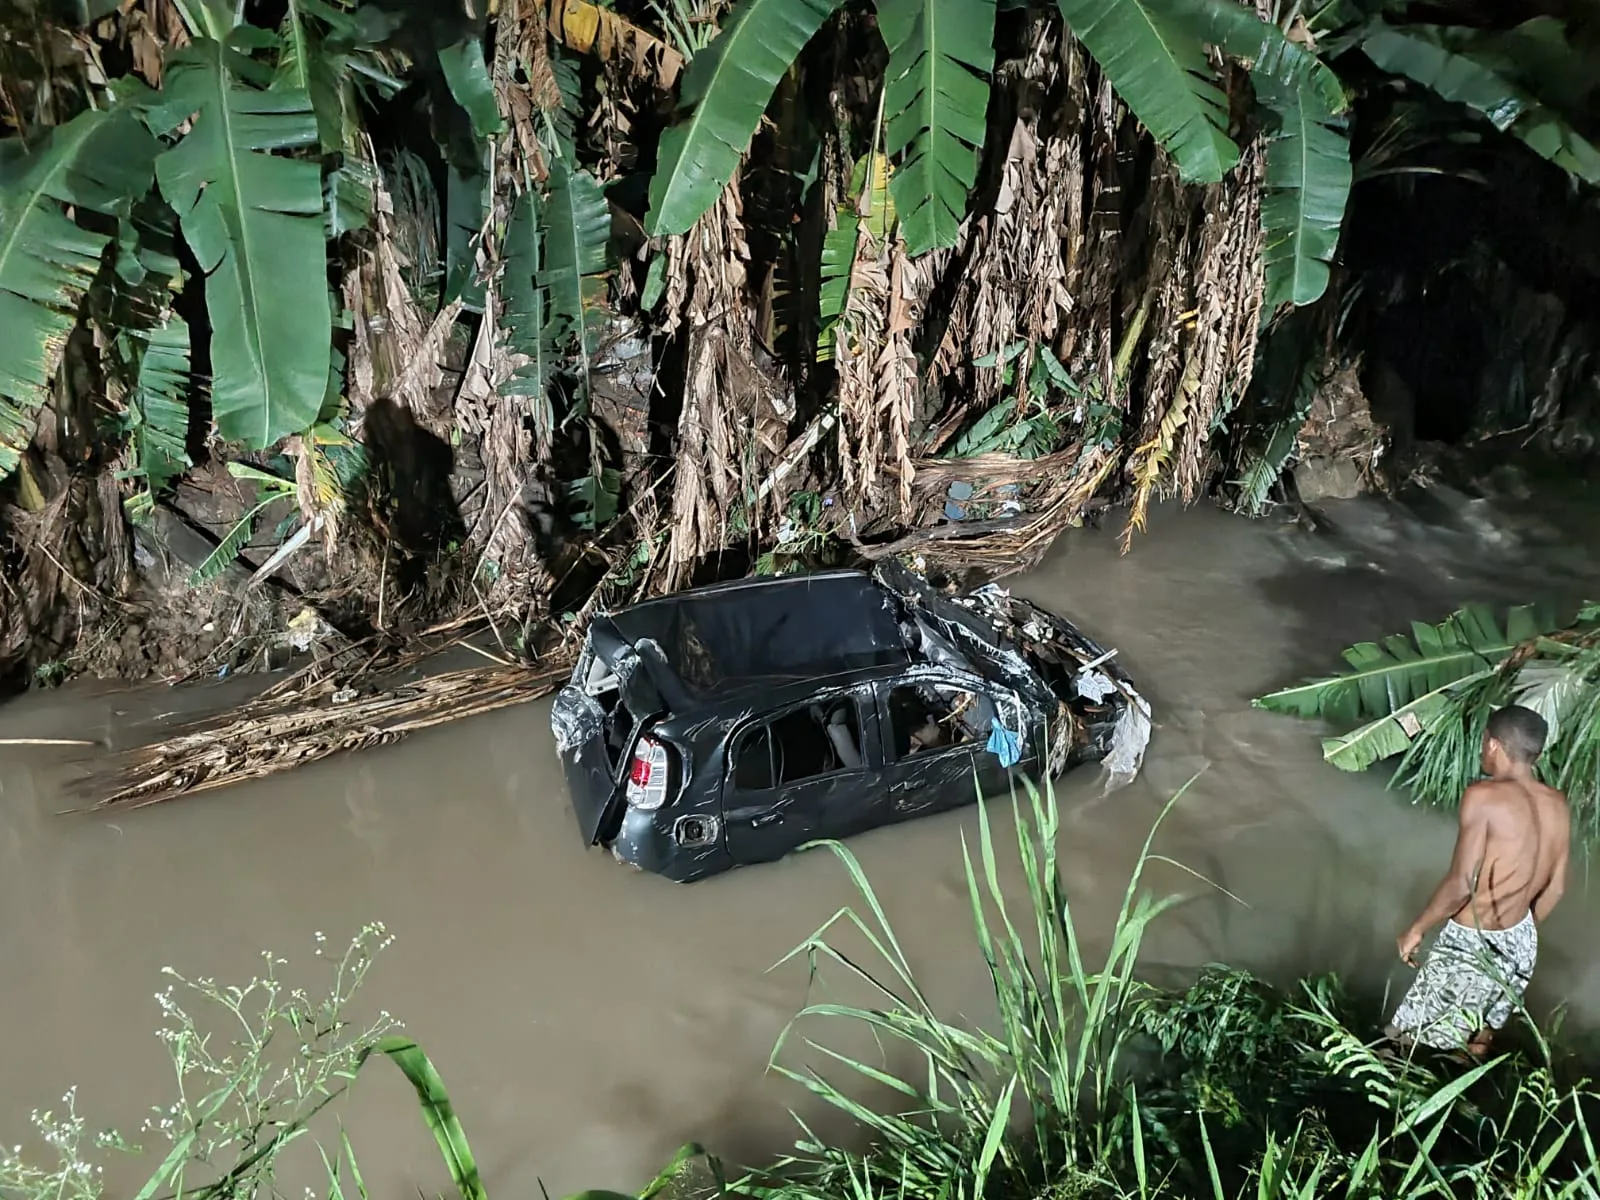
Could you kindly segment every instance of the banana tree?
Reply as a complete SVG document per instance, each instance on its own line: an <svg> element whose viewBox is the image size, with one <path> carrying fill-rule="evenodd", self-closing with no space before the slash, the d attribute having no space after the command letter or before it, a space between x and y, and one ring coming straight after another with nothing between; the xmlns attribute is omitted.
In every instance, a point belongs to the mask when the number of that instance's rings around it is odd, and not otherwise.
<svg viewBox="0 0 1600 1200"><path fill-rule="evenodd" d="M122 110L89 110L61 126L45 131L26 152L0 157L0 480L12 472L33 435L37 413L46 402L69 335L78 323L78 311L114 239L111 233L89 229L73 219L72 210L114 219L127 218L136 199L149 189L160 146L130 113Z"/></svg>
<svg viewBox="0 0 1600 1200"><path fill-rule="evenodd" d="M1216 183L1237 163L1240 151L1228 134L1228 102L1205 59L1210 45L1248 62L1271 123L1264 222L1268 241L1266 260L1268 307L1310 304L1324 292L1350 185L1349 147L1338 117L1346 105L1337 78L1322 63L1236 0L1058 0L1062 16L1131 110L1167 151L1185 182ZM874 0L878 26L890 52L884 86L887 148L897 167L890 181L908 249L914 255L955 245L974 182L986 131L997 7L993 0ZM652 182L649 233L658 236L682 233L706 210L736 170L777 84L841 0L742 0L720 37L684 71L681 99L689 116L664 135L660 165ZM777 36L757 39L751 27L758 21Z"/></svg>

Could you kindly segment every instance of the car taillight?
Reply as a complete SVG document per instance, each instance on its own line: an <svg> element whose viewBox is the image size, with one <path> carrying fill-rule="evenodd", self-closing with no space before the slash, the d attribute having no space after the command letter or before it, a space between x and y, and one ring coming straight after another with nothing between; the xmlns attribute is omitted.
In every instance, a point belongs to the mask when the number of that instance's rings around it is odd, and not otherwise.
<svg viewBox="0 0 1600 1200"><path fill-rule="evenodd" d="M669 783L669 753L665 744L651 737L640 737L637 742L626 791L626 798L629 805L640 811L651 812L658 810L666 801Z"/></svg>

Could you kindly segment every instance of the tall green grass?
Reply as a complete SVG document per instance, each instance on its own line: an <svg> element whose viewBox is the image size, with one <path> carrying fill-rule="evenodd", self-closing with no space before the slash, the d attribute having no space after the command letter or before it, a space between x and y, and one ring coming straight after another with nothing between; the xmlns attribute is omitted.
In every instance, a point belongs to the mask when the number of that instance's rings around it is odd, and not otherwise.
<svg viewBox="0 0 1600 1200"><path fill-rule="evenodd" d="M862 1125L865 1150L826 1145L804 1126L794 1154L736 1187L763 1200L1020 1200L1025 1197L1210 1200L1345 1197L1355 1200L1411 1200L1424 1197L1562 1198L1600 1196L1595 1146L1585 1119L1596 1096L1586 1081L1557 1070L1544 1040L1530 1030L1526 1046L1476 1065L1393 1055L1358 1030L1377 1028L1376 1012L1365 1021L1331 975L1306 981L1291 995L1227 967L1208 968L1186 990L1161 989L1139 980L1138 965L1146 932L1178 899L1152 897L1143 885L1157 832L1176 795L1146 839L1103 954L1089 957L1056 861L1059 809L1050 787L1013 797L1027 909L1013 914L1002 891L989 812L981 808L977 852L963 842L976 952L988 968L1000 1017L993 1031L941 1018L919 986L886 912L852 852L837 842L825 842L851 875L862 903L843 909L787 957L808 957L815 969L841 969L873 990L875 1008L822 1002L804 1008L796 1022L864 1027L917 1066L901 1073L833 1050L817 1035L803 1040L838 1069L797 1071L784 1065L784 1040L774 1052L773 1068ZM836 945L841 926L865 936L875 961L860 963ZM871 1108L851 1097L850 1079L886 1089L896 1102Z"/></svg>

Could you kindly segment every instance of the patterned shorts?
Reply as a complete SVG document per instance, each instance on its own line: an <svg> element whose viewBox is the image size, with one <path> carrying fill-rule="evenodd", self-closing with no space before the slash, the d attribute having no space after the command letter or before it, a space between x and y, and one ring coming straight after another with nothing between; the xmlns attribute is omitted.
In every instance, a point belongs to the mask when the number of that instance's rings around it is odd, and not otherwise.
<svg viewBox="0 0 1600 1200"><path fill-rule="evenodd" d="M1514 1007L1518 1007L1534 971L1538 949L1537 931L1531 911L1520 923L1506 930L1480 930L1447 920L1391 1021L1396 1030L1429 1046L1443 1050L1461 1049L1482 1028L1499 1029L1506 1023Z"/></svg>

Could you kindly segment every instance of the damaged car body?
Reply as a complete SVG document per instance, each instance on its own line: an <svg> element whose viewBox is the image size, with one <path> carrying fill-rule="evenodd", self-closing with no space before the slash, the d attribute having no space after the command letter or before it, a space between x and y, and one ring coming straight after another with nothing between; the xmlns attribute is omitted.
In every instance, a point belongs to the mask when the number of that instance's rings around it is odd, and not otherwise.
<svg viewBox="0 0 1600 1200"><path fill-rule="evenodd" d="M741 580L651 600L592 621L571 679L553 701L551 723L580 831L587 844L607 846L618 861L683 883L748 863L772 861L815 839L848 837L869 829L961 806L1008 788L1013 772L1055 776L1080 763L1101 761L1115 787L1137 774L1150 734L1150 710L1114 657L1069 623L992 585L948 595L897 562L887 562L870 574L855 570Z"/></svg>

